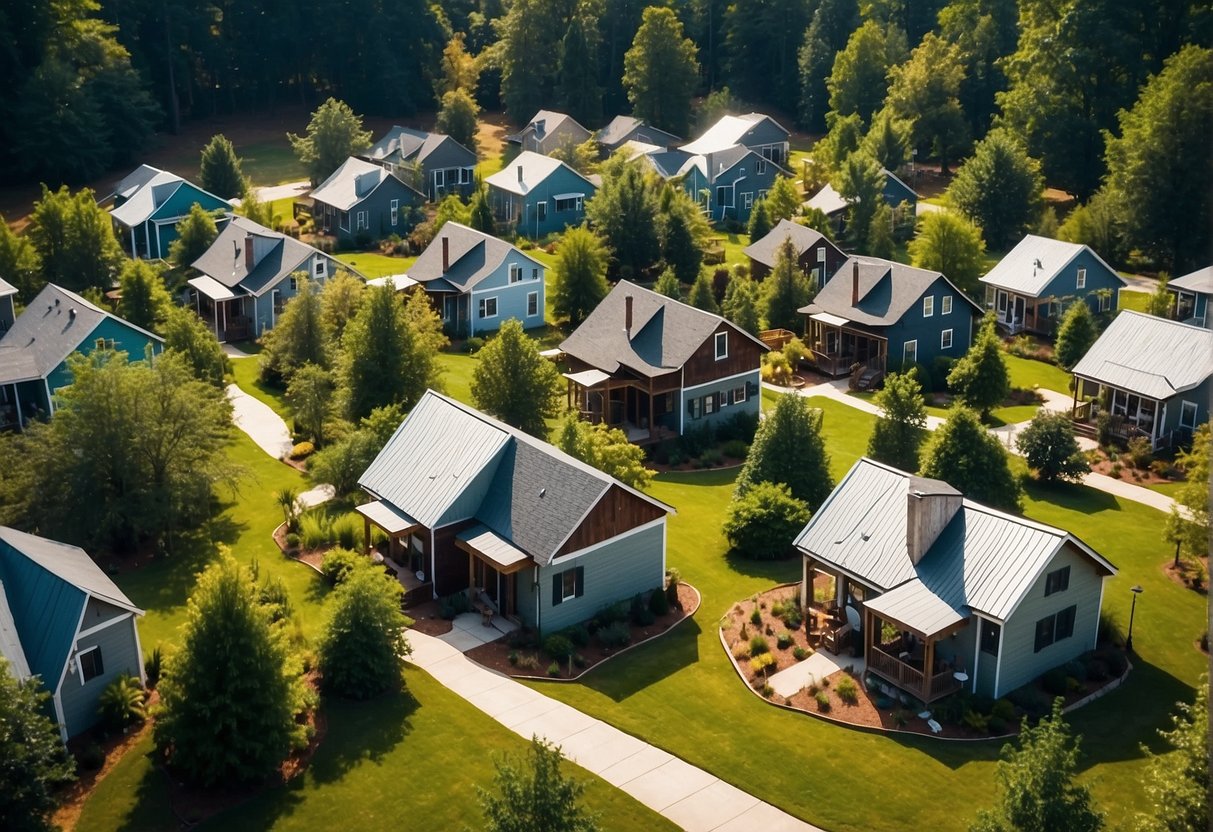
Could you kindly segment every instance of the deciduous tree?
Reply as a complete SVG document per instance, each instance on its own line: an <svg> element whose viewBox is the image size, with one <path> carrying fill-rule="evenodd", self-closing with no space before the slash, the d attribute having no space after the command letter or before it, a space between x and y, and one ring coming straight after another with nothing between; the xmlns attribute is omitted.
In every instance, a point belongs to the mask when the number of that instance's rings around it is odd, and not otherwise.
<svg viewBox="0 0 1213 832"><path fill-rule="evenodd" d="M1168 517L1163 535L1166 540L1178 543L1186 556L1197 558L1207 555L1210 530L1208 497L1209 491L1211 436L1209 423L1205 422L1193 433L1191 450L1179 453L1176 464L1185 472L1186 480L1174 497L1175 503Z"/></svg>
<svg viewBox="0 0 1213 832"><path fill-rule="evenodd" d="M1147 297L1145 312L1158 317L1169 318L1175 305L1176 297L1172 292L1168 291L1169 278L1164 272L1159 277L1158 281L1154 289Z"/></svg>
<svg viewBox="0 0 1213 832"><path fill-rule="evenodd" d="M58 727L47 715L49 695L37 677L18 682L6 658L0 657L0 744L0 758L6 762L0 768L0 828L33 832L50 832L58 828L50 820L61 799L60 788L74 779L75 765L60 738Z"/></svg>
<svg viewBox="0 0 1213 832"><path fill-rule="evenodd" d="M699 82L699 70L694 42L683 36L682 24L670 8L651 6L644 10L641 23L631 47L625 55L623 83L635 116L677 135L686 135L690 126L691 98Z"/></svg>
<svg viewBox="0 0 1213 832"><path fill-rule="evenodd" d="M474 153L477 151L477 136L480 107L468 92L460 88L443 93L440 103L440 108L436 121L436 130L451 137Z"/></svg>
<svg viewBox="0 0 1213 832"><path fill-rule="evenodd" d="M883 29L875 20L868 20L851 34L844 49L837 54L827 84L831 111L841 116L857 113L865 124L869 123L872 116L883 104L888 90L889 68L901 62L907 47L904 34L896 29Z"/></svg>
<svg viewBox="0 0 1213 832"><path fill-rule="evenodd" d="M194 203L186 216L177 225L177 238L170 244L169 259L176 267L183 268L191 266L211 246L218 234L215 218L198 204Z"/></svg>
<svg viewBox="0 0 1213 832"><path fill-rule="evenodd" d="M540 355L537 343L528 337L517 319L511 319L503 323L498 332L481 351L471 384L471 392L477 407L510 425L538 437L544 437L549 433L545 420L558 416L560 375L553 363Z"/></svg>
<svg viewBox="0 0 1213 832"><path fill-rule="evenodd" d="M1128 256L1123 218L1119 214L1119 207L1113 203L1109 192L1105 189L1096 193L1087 203L1075 207L1058 229L1057 239L1087 245L1111 264L1124 264Z"/></svg>
<svg viewBox="0 0 1213 832"><path fill-rule="evenodd" d="M880 461L911 473L919 469L919 452L925 438L926 418L925 401L915 373L911 371L906 373L891 373L886 376L882 389L877 392L874 399L875 403L881 410L881 415L870 438L867 451L868 455Z"/></svg>
<svg viewBox="0 0 1213 832"><path fill-rule="evenodd" d="M293 149L300 161L307 169L313 186L324 180L350 157L369 147L371 143L371 134L363 128L362 117L356 114L345 102L330 97L313 112L304 136L287 133Z"/></svg>
<svg viewBox="0 0 1213 832"><path fill-rule="evenodd" d="M1197 689L1196 698L1192 704L1177 702L1178 713L1172 715L1172 730L1159 732L1166 742L1171 753L1156 754L1143 744L1142 751L1149 760L1145 783L1152 810L1138 814L1138 828L1145 832L1183 832L1208 828L1210 791L1209 776L1208 681L1207 676Z"/></svg>
<svg viewBox="0 0 1213 832"><path fill-rule="evenodd" d="M557 319L567 318L573 327L579 325L609 292L606 276L609 255L601 238L584 226L570 229L565 235L558 250L558 257L552 289L554 313Z"/></svg>
<svg viewBox="0 0 1213 832"><path fill-rule="evenodd" d="M108 291L120 271L125 258L115 235L110 215L98 206L92 191L85 189L72 193L64 186L54 193L43 186L41 199L34 206L27 235L41 261L42 275L45 280L72 290L81 290L91 286Z"/></svg>
<svg viewBox="0 0 1213 832"><path fill-rule="evenodd" d="M1042 408L1016 439L1017 446L1038 478L1046 482L1061 480L1079 480L1091 469L1075 440L1072 421L1067 415L1046 410Z"/></svg>
<svg viewBox="0 0 1213 832"><path fill-rule="evenodd" d="M599 832L597 816L585 811L580 802L585 789L584 784L567 778L563 772L560 748L534 736L527 757L521 761L507 757L495 761L494 791L477 786L477 792L485 817L484 829L488 832L526 832L530 830L544 830L548 832Z"/></svg>
<svg viewBox="0 0 1213 832"><path fill-rule="evenodd" d="M199 182L202 188L223 199L242 198L249 188L249 184L243 173L241 162L231 141L222 134L215 134L201 151Z"/></svg>
<svg viewBox="0 0 1213 832"><path fill-rule="evenodd" d="M434 81L434 93L436 99L440 104L448 93L459 90L474 94L477 87L479 68L475 59L465 48L465 33L456 31L448 41L442 52L440 71Z"/></svg>
<svg viewBox="0 0 1213 832"><path fill-rule="evenodd" d="M322 445L325 440L325 426L335 411L333 396L335 386L331 372L322 366L306 362L292 374L286 390L286 399L294 415L296 429L316 445Z"/></svg>
<svg viewBox="0 0 1213 832"><path fill-rule="evenodd" d="M922 453L922 476L947 482L969 498L993 507L1015 511L1019 504L1020 487L1010 469L1008 455L997 438L986 430L975 411L961 405L954 408L945 423L933 432Z"/></svg>
<svg viewBox="0 0 1213 832"><path fill-rule="evenodd" d="M752 445L736 481L735 497L739 499L760 482L772 482L786 484L794 497L805 502L811 510L816 510L833 488L833 481L829 471L829 458L821 432L823 412L811 407L806 398L794 395L781 395L775 407L760 423Z"/></svg>
<svg viewBox="0 0 1213 832"><path fill-rule="evenodd" d="M379 569L355 568L335 589L332 601L333 613L327 624L319 646L319 662L325 690L347 698L368 699L402 685L404 660L411 651L404 632L411 622L401 611L403 590L398 580L386 580Z"/></svg>
<svg viewBox="0 0 1213 832"><path fill-rule="evenodd" d="M1085 301L1079 300L1072 303L1066 311L1059 326L1055 345L1054 354L1058 364L1068 370L1073 368L1093 345L1099 334L1098 328L1088 305Z"/></svg>
<svg viewBox="0 0 1213 832"><path fill-rule="evenodd" d="M934 211L922 215L915 238L909 242L908 249L912 264L916 267L940 272L964 291L973 294L978 290L978 279L983 272L985 245L981 235L981 230L964 216L952 211Z"/></svg>
<svg viewBox="0 0 1213 832"><path fill-rule="evenodd" d="M745 558L758 560L783 559L794 553L791 544L810 518L810 510L805 502L793 496L787 484L772 482L759 482L745 493L736 495L729 505L722 527L722 531L732 551Z"/></svg>
<svg viewBox="0 0 1213 832"><path fill-rule="evenodd" d="M146 261L127 261L120 280L121 299L119 303L119 312L122 318L135 325L148 330L159 331L172 302L160 274Z"/></svg>
<svg viewBox="0 0 1213 832"><path fill-rule="evenodd" d="M810 280L800 267L795 246L788 237L777 248L774 266L763 285L763 303L766 322L770 328L798 329L800 318L799 310L810 302L813 290Z"/></svg>
<svg viewBox="0 0 1213 832"><path fill-rule="evenodd" d="M0 215L0 274L8 282L19 290L21 300L28 303L46 283L42 275L40 258L28 236L16 234Z"/></svg>
<svg viewBox="0 0 1213 832"><path fill-rule="evenodd" d="M644 450L630 441L622 430L603 424L592 425L573 413L569 413L564 419L555 443L561 450L634 488L641 489L646 488L652 480L653 472L644 466L645 456Z"/></svg>
<svg viewBox="0 0 1213 832"><path fill-rule="evenodd" d="M191 309L171 304L166 311L161 333L165 340L165 352L179 354L192 369L195 377L222 388L229 362L214 334Z"/></svg>
<svg viewBox="0 0 1213 832"><path fill-rule="evenodd" d="M799 213L803 198L797 187L789 177L777 176L773 182L765 199L766 205L770 220L773 225L784 219L790 219Z"/></svg>
<svg viewBox="0 0 1213 832"><path fill-rule="evenodd" d="M898 117L910 122L912 144L921 151L932 152L939 158L942 172L947 175L950 157L964 148L967 138L967 125L958 97L964 75L959 48L928 31L922 42L911 52L909 61L889 69L888 108Z"/></svg>
<svg viewBox="0 0 1213 832"><path fill-rule="evenodd" d="M1038 219L1043 201L1044 184L1038 163L1028 155L1016 138L1003 128L992 131L975 146L972 156L962 164L947 192L950 203L982 229L988 246L996 250L1006 250L1019 241Z"/></svg>
<svg viewBox="0 0 1213 832"><path fill-rule="evenodd" d="M309 363L325 367L331 364L322 312L320 292L304 274L298 272L295 276L298 293L287 302L274 327L263 336L263 347L260 359L262 377L277 380L288 380L298 368Z"/></svg>
<svg viewBox="0 0 1213 832"><path fill-rule="evenodd" d="M328 279L320 294L322 323L327 337L330 343L339 345L346 326L358 312L365 298L365 283L346 269L338 269L336 273Z"/></svg>

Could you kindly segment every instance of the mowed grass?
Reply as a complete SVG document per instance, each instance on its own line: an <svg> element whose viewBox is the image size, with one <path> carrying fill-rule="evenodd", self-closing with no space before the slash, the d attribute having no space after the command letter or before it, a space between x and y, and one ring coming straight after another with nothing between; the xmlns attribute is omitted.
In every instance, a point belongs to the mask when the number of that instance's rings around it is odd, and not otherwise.
<svg viewBox="0 0 1213 832"><path fill-rule="evenodd" d="M1007 366L1012 388L1032 389L1039 387L1065 394L1070 390L1070 374L1054 364L1004 353L1003 357Z"/></svg>
<svg viewBox="0 0 1213 832"><path fill-rule="evenodd" d="M284 133L280 139L265 140L236 146L237 155L241 158L243 171L255 186L269 186L307 179L308 173L293 151Z"/></svg>
<svg viewBox="0 0 1213 832"><path fill-rule="evenodd" d="M260 360L255 356L231 359L231 379L245 392L269 406L285 419L289 419L291 411L285 399L285 389L280 386L263 382L260 377Z"/></svg>
<svg viewBox="0 0 1213 832"><path fill-rule="evenodd" d="M1118 292L1118 308L1146 312L1146 308L1150 297L1149 293L1123 288Z"/></svg>
<svg viewBox="0 0 1213 832"><path fill-rule="evenodd" d="M348 265L369 279L406 273L416 260L416 257L401 257L385 255L381 253L365 251L340 253L333 255L340 261Z"/></svg>

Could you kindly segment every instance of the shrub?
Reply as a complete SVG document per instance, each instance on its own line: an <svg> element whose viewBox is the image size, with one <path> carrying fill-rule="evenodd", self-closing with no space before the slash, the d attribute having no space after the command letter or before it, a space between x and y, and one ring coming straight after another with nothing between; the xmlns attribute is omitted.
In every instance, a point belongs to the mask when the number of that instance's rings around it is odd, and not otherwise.
<svg viewBox="0 0 1213 832"><path fill-rule="evenodd" d="M1128 660L1124 653L1120 650L1115 648L1107 648L1102 650L1097 651L1097 655L1107 664L1110 672L1114 677L1121 677L1128 668Z"/></svg>
<svg viewBox="0 0 1213 832"><path fill-rule="evenodd" d="M1115 478L1119 478L1122 471L1122 466L1119 462L1115 462L1111 467L1109 472L1111 477Z"/></svg>
<svg viewBox="0 0 1213 832"><path fill-rule="evenodd" d="M565 637L576 647L581 648L588 646L590 639L590 634L587 628L584 624L579 624L568 628L560 633Z"/></svg>
<svg viewBox="0 0 1213 832"><path fill-rule="evenodd" d="M330 598L331 615L319 643L318 652L323 684L326 691L347 698L367 699L402 685L403 659L410 651L405 635L406 628L412 623L401 611L403 589L398 581L385 579L381 570L359 568L352 571L339 585Z"/></svg>
<svg viewBox="0 0 1213 832"><path fill-rule="evenodd" d="M342 516L331 524L331 539L340 546L352 550L357 548L359 535L363 532L363 527L357 516L351 513Z"/></svg>
<svg viewBox="0 0 1213 832"><path fill-rule="evenodd" d="M597 631L597 637L601 645L606 648L613 648L625 646L630 643L631 639L630 629L626 621L617 621L601 628Z"/></svg>
<svg viewBox="0 0 1213 832"><path fill-rule="evenodd" d="M731 502L723 527L723 531L733 550L744 557L754 559L782 559L790 553L793 539L809 519L807 503L792 496L789 487L781 483L759 482L751 487L745 494Z"/></svg>
<svg viewBox="0 0 1213 832"><path fill-rule="evenodd" d="M667 601L670 608L681 609L681 604L678 597L678 587L681 582L681 572L676 568L670 568L667 572L667 582L665 592L667 597Z"/></svg>
<svg viewBox="0 0 1213 832"><path fill-rule="evenodd" d="M1085 666L1088 679L1095 682L1101 682L1107 680L1109 673L1107 664L1100 658L1093 656L1088 656L1085 660Z"/></svg>
<svg viewBox="0 0 1213 832"><path fill-rule="evenodd" d="M720 447L720 453L725 457L741 460L744 460L749 450L749 445L742 440L734 439L723 443Z"/></svg>
<svg viewBox="0 0 1213 832"><path fill-rule="evenodd" d="M748 445L753 439L757 431L759 420L759 414L748 412L740 412L719 423L715 429L716 439L722 443L733 441L742 441Z"/></svg>
<svg viewBox="0 0 1213 832"><path fill-rule="evenodd" d="M1097 629L1097 644L1102 645L1112 645L1121 643L1119 623L1114 614L1109 610L1103 608L1100 613Z"/></svg>
<svg viewBox="0 0 1213 832"><path fill-rule="evenodd" d="M1175 468L1171 463L1165 460L1157 459L1149 463L1149 470L1156 476L1163 478L1170 479L1174 477L1175 473Z"/></svg>
<svg viewBox="0 0 1213 832"><path fill-rule="evenodd" d="M84 747L76 756L77 762L80 768L85 771L95 771L100 769L104 764L106 756L104 751L100 745L94 742Z"/></svg>
<svg viewBox="0 0 1213 832"><path fill-rule="evenodd" d="M774 656L769 653L763 653L754 657L750 661L750 671L757 676L765 675L766 672L775 665L776 661Z"/></svg>
<svg viewBox="0 0 1213 832"><path fill-rule="evenodd" d="M586 668L588 664L586 657L579 653L575 653L572 658L573 665L580 669Z"/></svg>
<svg viewBox="0 0 1213 832"><path fill-rule="evenodd" d="M120 731L146 718L145 701L146 696L138 680L128 674L122 674L114 679L104 688L98 700L98 716L105 729L111 731Z"/></svg>
<svg viewBox="0 0 1213 832"><path fill-rule="evenodd" d="M750 617L750 621L752 625L759 626L762 624L762 617L761 613L759 609L755 608L752 612Z"/></svg>
<svg viewBox="0 0 1213 832"><path fill-rule="evenodd" d="M734 645L732 649L732 655L738 659L748 658L750 656L748 640L743 639Z"/></svg>
<svg viewBox="0 0 1213 832"><path fill-rule="evenodd" d="M519 659L519 654L515 651L511 650L508 655L507 658L509 662L512 666L517 666Z"/></svg>
<svg viewBox="0 0 1213 832"><path fill-rule="evenodd" d="M786 650L793 646L793 638L791 633L786 631L779 634L777 638L777 647L781 650Z"/></svg>
<svg viewBox="0 0 1213 832"><path fill-rule="evenodd" d="M1132 466L1137 469L1147 469L1153 458L1150 440L1143 436L1137 436L1128 441L1125 455Z"/></svg>
<svg viewBox="0 0 1213 832"><path fill-rule="evenodd" d="M321 567L322 573L331 586L335 586L346 580L353 571L363 564L362 557L350 549L338 547L330 550L324 556Z"/></svg>
<svg viewBox="0 0 1213 832"><path fill-rule="evenodd" d="M985 715L975 710L969 709L964 712L961 721L965 728L975 733L985 733L988 728L988 717Z"/></svg>
<svg viewBox="0 0 1213 832"><path fill-rule="evenodd" d="M814 696L819 712L825 713L830 711L831 705L828 694L824 691L818 691Z"/></svg>
<svg viewBox="0 0 1213 832"><path fill-rule="evenodd" d="M1114 426L1114 421L1111 414L1106 410L1101 410L1097 416L1095 421L1097 443L1101 446L1105 447L1111 445L1115 439L1113 430Z"/></svg>
<svg viewBox="0 0 1213 832"><path fill-rule="evenodd" d="M1088 676L1085 663L1076 659L1065 664L1064 669L1067 675L1080 682L1085 682Z"/></svg>
<svg viewBox="0 0 1213 832"><path fill-rule="evenodd" d="M661 587L651 591L648 601L648 607L653 616L660 617L669 613L670 609L667 596Z"/></svg>
<svg viewBox="0 0 1213 832"><path fill-rule="evenodd" d="M322 510L318 512L310 512L301 516L299 520L299 532L306 549L316 549L329 543L333 540L332 531L332 522Z"/></svg>
<svg viewBox="0 0 1213 832"><path fill-rule="evenodd" d="M297 552L299 548L301 540L299 534L292 531L285 536L285 541L287 552Z"/></svg>
<svg viewBox="0 0 1213 832"><path fill-rule="evenodd" d="M1031 719L1038 719L1049 713L1051 706L1051 698L1043 692L1030 685L1012 692L1007 698L1018 707Z"/></svg>
<svg viewBox="0 0 1213 832"><path fill-rule="evenodd" d="M789 630L798 629L804 621L797 594L794 593L787 598L772 605L772 614L781 620Z"/></svg>
<svg viewBox="0 0 1213 832"><path fill-rule="evenodd" d="M807 649L800 646L793 647L793 655L796 661L803 661L813 654Z"/></svg>
<svg viewBox="0 0 1213 832"><path fill-rule="evenodd" d="M683 458L695 458L711 447L715 441L715 433L713 425L709 424L702 427L688 430L678 440Z"/></svg>
<svg viewBox="0 0 1213 832"><path fill-rule="evenodd" d="M769 651L769 643L763 635L757 634L750 639L750 654L756 656Z"/></svg>
<svg viewBox="0 0 1213 832"><path fill-rule="evenodd" d="M1015 716L1015 707L1008 699L1003 698L994 702L990 710L990 716L1007 722L1014 720Z"/></svg>
<svg viewBox="0 0 1213 832"><path fill-rule="evenodd" d="M620 622L626 622L628 619L629 608L626 602L620 602L603 608L595 615L594 620L597 624L599 628Z"/></svg>
<svg viewBox="0 0 1213 832"><path fill-rule="evenodd" d="M645 627L651 625L656 618L645 601L643 595L639 593L632 598L630 605L629 617L632 622L638 626Z"/></svg>
<svg viewBox="0 0 1213 832"><path fill-rule="evenodd" d="M301 460L306 458L316 451L313 442L304 441L294 445L288 455L291 460Z"/></svg>
<svg viewBox="0 0 1213 832"><path fill-rule="evenodd" d="M858 688L853 678L849 676L843 676L836 685L836 690L840 698L846 703L850 705L855 705L858 701Z"/></svg>
<svg viewBox="0 0 1213 832"><path fill-rule="evenodd" d="M454 620L458 615L471 611L471 601L468 597L466 592L457 592L439 599L439 608L440 616L447 620Z"/></svg>
<svg viewBox="0 0 1213 832"><path fill-rule="evenodd" d="M550 677L559 677L561 674L560 665L556 662L552 662L549 666L547 670L547 675Z"/></svg>
<svg viewBox="0 0 1213 832"><path fill-rule="evenodd" d="M721 465L723 461L723 455L720 450L713 448L704 451L699 457L697 464L699 468L706 468L715 467Z"/></svg>
<svg viewBox="0 0 1213 832"><path fill-rule="evenodd" d="M524 655L520 655L517 662L517 667L526 670L537 670L540 665L538 656L533 654L526 654Z"/></svg>
<svg viewBox="0 0 1213 832"><path fill-rule="evenodd" d="M554 634L545 639L543 645L545 651L557 662L562 662L568 660L572 655L574 651L574 646L570 639L560 634Z"/></svg>
<svg viewBox="0 0 1213 832"><path fill-rule="evenodd" d="M148 657L144 663L144 669L146 684L149 689L153 689L158 682L161 674L163 660L161 648L157 645Z"/></svg>
<svg viewBox="0 0 1213 832"><path fill-rule="evenodd" d="M1064 669L1059 667L1047 671L1041 678L1041 686L1048 693L1054 696L1064 695L1067 691L1066 677L1066 673Z"/></svg>
<svg viewBox="0 0 1213 832"><path fill-rule="evenodd" d="M477 336L473 336L465 340L463 346L466 353L473 354L478 353L483 347L485 342L484 338Z"/></svg>
<svg viewBox="0 0 1213 832"><path fill-rule="evenodd" d="M996 735L1005 734L1008 730L1008 721L1000 717L991 715L987 720L987 728L990 733Z"/></svg>

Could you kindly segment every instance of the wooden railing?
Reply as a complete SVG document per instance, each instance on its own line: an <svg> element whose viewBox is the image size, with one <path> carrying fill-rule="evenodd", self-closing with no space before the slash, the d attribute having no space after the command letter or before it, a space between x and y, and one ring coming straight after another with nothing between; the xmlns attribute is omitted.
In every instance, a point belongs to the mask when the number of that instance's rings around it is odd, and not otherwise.
<svg viewBox="0 0 1213 832"><path fill-rule="evenodd" d="M960 689L961 683L955 679L953 670L947 669L933 675L928 681L923 672L876 646L870 646L866 668L926 702L930 702Z"/></svg>
<svg viewBox="0 0 1213 832"><path fill-rule="evenodd" d="M764 330L759 333L759 339L771 350L782 350L785 345L791 340L796 337L795 333L787 329L780 328L778 329Z"/></svg>
<svg viewBox="0 0 1213 832"><path fill-rule="evenodd" d="M931 678L930 687L924 700L925 702L929 702L958 690L961 688L961 683L956 680L953 670L949 669L936 674Z"/></svg>

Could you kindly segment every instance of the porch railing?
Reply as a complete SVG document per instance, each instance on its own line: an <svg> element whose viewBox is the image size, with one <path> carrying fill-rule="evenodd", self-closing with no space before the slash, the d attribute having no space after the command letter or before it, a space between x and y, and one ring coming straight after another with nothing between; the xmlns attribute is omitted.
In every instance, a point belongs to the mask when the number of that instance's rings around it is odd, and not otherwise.
<svg viewBox="0 0 1213 832"><path fill-rule="evenodd" d="M930 702L960 689L961 683L955 679L954 672L948 669L934 674L928 679L925 673L876 646L870 646L867 661L867 669L926 702Z"/></svg>

